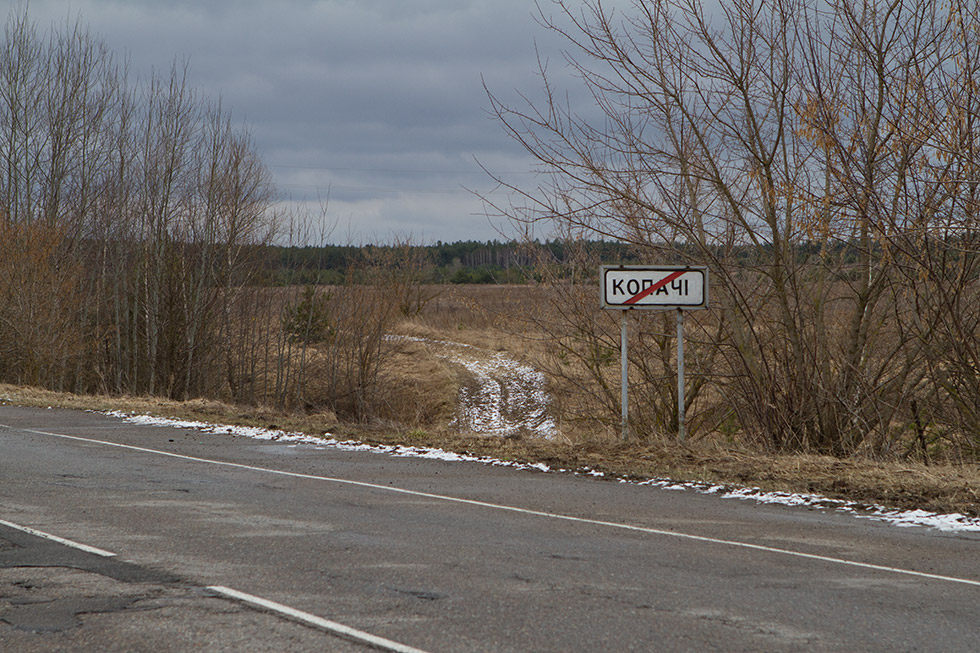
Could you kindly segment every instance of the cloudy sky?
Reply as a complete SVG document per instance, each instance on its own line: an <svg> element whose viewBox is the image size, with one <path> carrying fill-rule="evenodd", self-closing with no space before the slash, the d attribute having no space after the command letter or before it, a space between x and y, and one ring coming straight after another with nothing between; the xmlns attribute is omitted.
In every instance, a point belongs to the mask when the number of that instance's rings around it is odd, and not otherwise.
<svg viewBox="0 0 980 653"><path fill-rule="evenodd" d="M518 92L533 97L540 91L536 53L549 61L549 73L563 69L562 43L537 23L534 0L70 0L29 0L29 13L42 29L76 17L120 56L129 56L132 72L145 76L153 69L167 71L174 60L188 59L192 86L220 98L236 119L246 122L280 192L298 202L329 198L328 220L337 224L330 241L364 243L410 237L417 242L502 239L516 234L511 224L487 217L482 203L468 189L493 193L493 183L477 162L512 181L534 183L529 160L490 115L483 82L500 97L515 99Z"/></svg>

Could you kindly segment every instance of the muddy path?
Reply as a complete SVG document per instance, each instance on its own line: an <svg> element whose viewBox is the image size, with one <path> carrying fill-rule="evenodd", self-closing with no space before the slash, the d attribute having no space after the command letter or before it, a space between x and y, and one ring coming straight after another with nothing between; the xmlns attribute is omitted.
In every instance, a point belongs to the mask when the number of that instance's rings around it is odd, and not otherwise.
<svg viewBox="0 0 980 653"><path fill-rule="evenodd" d="M546 380L544 374L501 353L461 343L405 336L397 338L424 344L437 357L446 361L458 370L461 378L456 415L450 425L459 430L494 436L511 437L522 435L547 438L553 437L557 431L555 423L549 412L550 397L546 390Z"/></svg>

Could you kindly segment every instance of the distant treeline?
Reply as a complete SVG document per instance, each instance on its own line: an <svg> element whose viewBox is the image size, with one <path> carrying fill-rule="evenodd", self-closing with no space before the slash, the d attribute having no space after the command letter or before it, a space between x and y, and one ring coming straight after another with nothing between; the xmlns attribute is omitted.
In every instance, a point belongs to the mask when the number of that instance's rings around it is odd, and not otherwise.
<svg viewBox="0 0 980 653"><path fill-rule="evenodd" d="M520 284L536 279L539 275L538 266L542 264L563 264L583 247L581 241L570 245L567 241L549 240L544 242L463 241L425 245L406 244L351 246L328 245L324 246L269 246L270 273L267 281L273 285L339 284L377 266L409 268L423 283L482 284ZM625 243L607 241L592 241L586 244L590 254L603 263L638 263L640 259L635 250Z"/></svg>

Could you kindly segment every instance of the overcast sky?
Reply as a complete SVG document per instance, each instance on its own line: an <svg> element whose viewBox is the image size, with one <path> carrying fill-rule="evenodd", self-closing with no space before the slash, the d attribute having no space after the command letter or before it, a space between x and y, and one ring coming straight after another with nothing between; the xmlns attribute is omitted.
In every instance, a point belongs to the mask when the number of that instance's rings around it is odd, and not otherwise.
<svg viewBox="0 0 980 653"><path fill-rule="evenodd" d="M234 116L247 124L280 192L299 201L329 197L328 218L338 224L331 241L363 243L411 237L417 242L502 239L516 234L511 225L487 217L482 203L465 188L488 192L494 185L476 161L511 180L534 182L529 161L490 115L482 79L496 94L512 99L517 91L532 96L540 91L536 50L550 62L549 72L563 68L560 41L537 24L534 0L62 0L29 0L30 16L44 29L76 17L120 56L129 56L132 71L145 77L151 69L167 71L175 59L189 61L191 85L221 99Z"/></svg>

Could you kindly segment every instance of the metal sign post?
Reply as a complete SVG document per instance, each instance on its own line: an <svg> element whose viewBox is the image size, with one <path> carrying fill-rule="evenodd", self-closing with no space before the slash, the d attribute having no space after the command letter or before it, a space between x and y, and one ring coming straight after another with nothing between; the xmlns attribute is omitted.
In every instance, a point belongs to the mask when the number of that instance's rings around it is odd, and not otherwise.
<svg viewBox="0 0 980 653"><path fill-rule="evenodd" d="M628 341L627 330L627 312L623 311L621 315L621 424L622 438L625 442L628 438L628 364L627 345Z"/></svg>
<svg viewBox="0 0 980 653"><path fill-rule="evenodd" d="M684 326L683 309L677 308L677 373L678 377L677 386L678 436L680 442L684 442L685 438L685 418L686 408L685 404L684 367L684 347L683 332Z"/></svg>
<svg viewBox="0 0 980 653"><path fill-rule="evenodd" d="M677 310L678 418L678 438L682 443L685 439L684 350L683 346L684 310L697 310L708 308L708 272L706 267L674 266L654 266L621 265L617 266L601 266L600 271L601 305L603 309L622 310L621 323L621 415L622 439L628 439L628 399L627 310Z"/></svg>

